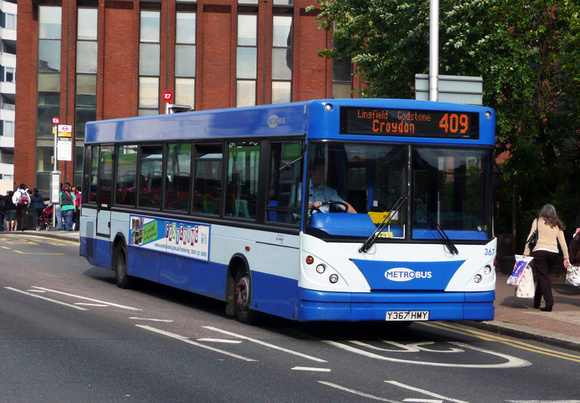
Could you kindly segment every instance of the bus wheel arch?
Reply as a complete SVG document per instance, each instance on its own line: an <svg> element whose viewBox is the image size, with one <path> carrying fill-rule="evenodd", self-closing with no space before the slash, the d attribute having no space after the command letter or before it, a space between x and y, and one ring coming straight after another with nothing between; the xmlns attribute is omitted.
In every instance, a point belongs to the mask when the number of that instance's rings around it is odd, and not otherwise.
<svg viewBox="0 0 580 403"><path fill-rule="evenodd" d="M230 315L235 315L236 319L242 323L249 324L255 323L256 319L256 311L252 310L251 306L252 302L252 278L250 269L245 257L238 255L232 258L228 267L227 283L227 288L228 292L226 298L227 304L226 309L226 313Z"/></svg>
<svg viewBox="0 0 580 403"><path fill-rule="evenodd" d="M128 259L127 248L125 240L122 235L118 235L115 239L113 243L112 258L112 268L115 273L116 285L120 288L130 288L132 284L132 277L128 273Z"/></svg>

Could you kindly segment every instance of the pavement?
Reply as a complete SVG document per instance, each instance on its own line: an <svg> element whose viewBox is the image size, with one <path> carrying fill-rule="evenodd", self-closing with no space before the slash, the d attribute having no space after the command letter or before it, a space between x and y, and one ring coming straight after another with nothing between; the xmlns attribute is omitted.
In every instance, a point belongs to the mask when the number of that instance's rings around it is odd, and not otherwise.
<svg viewBox="0 0 580 403"><path fill-rule="evenodd" d="M552 286L555 302L553 312L545 312L533 308L533 300L515 297L515 288L507 284L508 274L501 273L498 269L496 285L495 320L479 322L473 321L460 321L461 324L517 338L538 341L555 346L580 351L580 287L576 287L566 284L562 274L552 276ZM46 230L44 231L3 232L2 235L17 236L24 234L41 236L79 242L79 231L64 231Z"/></svg>

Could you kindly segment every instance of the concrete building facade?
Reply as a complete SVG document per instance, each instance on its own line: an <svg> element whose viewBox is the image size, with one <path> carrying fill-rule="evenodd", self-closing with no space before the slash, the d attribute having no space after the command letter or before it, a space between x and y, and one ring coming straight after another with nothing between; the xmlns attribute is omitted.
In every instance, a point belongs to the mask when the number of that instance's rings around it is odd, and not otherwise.
<svg viewBox="0 0 580 403"><path fill-rule="evenodd" d="M15 98L16 88L15 84L16 72L16 50L17 28L17 7L16 0L0 0L0 38L1 42L0 57L0 184L8 183L10 188L14 179L14 156L15 114ZM4 186L0 186L3 194L4 194Z"/></svg>
<svg viewBox="0 0 580 403"><path fill-rule="evenodd" d="M84 127L86 121L165 113L166 104L162 94L169 91L173 96L170 103L190 106L195 110L202 110L307 100L316 98L349 97L351 92L350 64L345 69L317 55L319 50L332 46L331 34L318 28L317 11L305 11L313 0L207 0L191 1L173 0L149 1L127 0L31 0L18 3L19 38L17 55L19 68L15 136L15 180L48 192L54 150L53 117L58 117L61 125L72 125L72 149L70 160L57 162L64 182L81 183Z"/></svg>

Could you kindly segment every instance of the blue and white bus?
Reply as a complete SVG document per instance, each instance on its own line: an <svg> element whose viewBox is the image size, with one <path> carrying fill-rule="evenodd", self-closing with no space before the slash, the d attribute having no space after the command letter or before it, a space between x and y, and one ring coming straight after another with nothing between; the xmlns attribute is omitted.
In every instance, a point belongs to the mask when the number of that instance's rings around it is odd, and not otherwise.
<svg viewBox="0 0 580 403"><path fill-rule="evenodd" d="M248 324L259 312L299 321L372 321L489 320L494 318L496 240L493 235L491 194L495 121L494 110L485 107L396 99L330 99L294 103L99 121L87 123L83 181L80 252L91 264L115 270L117 286L126 287L137 277L224 301L227 313Z"/></svg>

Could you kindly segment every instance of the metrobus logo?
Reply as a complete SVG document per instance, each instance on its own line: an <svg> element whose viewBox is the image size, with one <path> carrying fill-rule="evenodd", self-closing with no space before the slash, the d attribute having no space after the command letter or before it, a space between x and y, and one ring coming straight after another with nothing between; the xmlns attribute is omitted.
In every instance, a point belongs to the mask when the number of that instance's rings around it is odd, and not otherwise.
<svg viewBox="0 0 580 403"><path fill-rule="evenodd" d="M267 121L268 125L270 128L274 128L281 124L284 124L285 122L285 117L279 117L276 115L271 115L268 119Z"/></svg>
<svg viewBox="0 0 580 403"><path fill-rule="evenodd" d="M384 275L389 280L393 281L402 282L409 281L415 279L427 279L432 278L432 271L417 271L407 268L393 268L386 271Z"/></svg>

